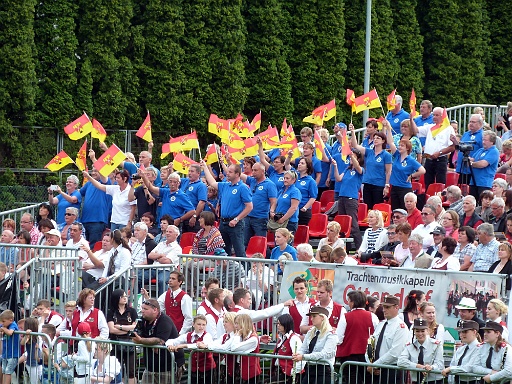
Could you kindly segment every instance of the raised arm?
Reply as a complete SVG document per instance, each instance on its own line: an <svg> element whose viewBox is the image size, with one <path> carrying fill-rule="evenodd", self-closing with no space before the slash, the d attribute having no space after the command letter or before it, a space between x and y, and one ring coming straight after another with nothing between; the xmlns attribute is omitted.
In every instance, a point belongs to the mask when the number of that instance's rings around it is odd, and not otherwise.
<svg viewBox="0 0 512 384"><path fill-rule="evenodd" d="M87 178L90 183L96 188L104 192L106 192L106 186L102 184L98 181L92 178L88 172L87 171L83 171L82 173L84 178Z"/></svg>
<svg viewBox="0 0 512 384"><path fill-rule="evenodd" d="M351 122L349 125L349 129L351 133L351 144L352 148L355 148L359 150L364 157L365 153L366 148L358 144L357 139L355 132L355 128L353 124ZM339 131L337 134L341 135L341 133Z"/></svg>
<svg viewBox="0 0 512 384"><path fill-rule="evenodd" d="M393 138L391 126L390 126L388 121L387 120L383 120L382 125L383 123L383 128L386 132L387 143L389 146L391 151L391 155L395 153L397 149L394 143Z"/></svg>
<svg viewBox="0 0 512 384"><path fill-rule="evenodd" d="M209 185L218 190L218 184L204 160L201 160L200 164L204 172L206 180L208 184Z"/></svg>

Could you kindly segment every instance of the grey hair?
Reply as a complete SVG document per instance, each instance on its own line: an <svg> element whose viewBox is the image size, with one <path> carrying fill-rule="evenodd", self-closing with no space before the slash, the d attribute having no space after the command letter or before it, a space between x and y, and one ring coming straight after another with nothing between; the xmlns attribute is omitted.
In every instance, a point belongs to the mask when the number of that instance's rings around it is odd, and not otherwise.
<svg viewBox="0 0 512 384"><path fill-rule="evenodd" d="M436 209L436 211L438 207L442 205L442 202L440 197L436 195L430 197L429 198L426 203L426 204L433 205Z"/></svg>
<svg viewBox="0 0 512 384"><path fill-rule="evenodd" d="M455 197L455 198L460 199L462 195L462 191L461 190L458 186L454 185L450 186L446 189L446 190Z"/></svg>
<svg viewBox="0 0 512 384"><path fill-rule="evenodd" d="M496 185L500 187L505 190L507 189L507 184L506 180L505 180L501 178L498 178L494 180L492 184L493 186Z"/></svg>
<svg viewBox="0 0 512 384"><path fill-rule="evenodd" d="M429 109L431 110L433 109L433 105L431 101L429 100L423 100L420 104L420 105L424 105L424 104L428 105Z"/></svg>
<svg viewBox="0 0 512 384"><path fill-rule="evenodd" d="M71 175L67 177L67 180L71 180L73 182L77 185L79 184L79 180L77 176L75 175Z"/></svg>
<svg viewBox="0 0 512 384"><path fill-rule="evenodd" d="M396 104L400 104L401 107L403 103L403 99L400 95L396 94L395 95L395 100Z"/></svg>
<svg viewBox="0 0 512 384"><path fill-rule="evenodd" d="M147 232L148 230L147 224L143 222L138 222L134 225L134 229L136 228L140 230L145 231Z"/></svg>
<svg viewBox="0 0 512 384"><path fill-rule="evenodd" d="M180 175L176 172L174 172L172 173L168 176L168 179L176 179L180 181L181 184L181 179Z"/></svg>
<svg viewBox="0 0 512 384"><path fill-rule="evenodd" d="M411 236L409 238L409 242L414 241L418 243L419 244L423 244L423 237L420 235L416 233L415 234L411 234Z"/></svg>
<svg viewBox="0 0 512 384"><path fill-rule="evenodd" d="M487 223L482 223L484 224L480 224L477 228L477 232L478 231L482 232L489 236L494 236L494 229L493 224Z"/></svg>
<svg viewBox="0 0 512 384"><path fill-rule="evenodd" d="M178 234L180 234L180 229L176 226L174 225L170 225L166 228L170 228L174 230L176 234L180 235Z"/></svg>
<svg viewBox="0 0 512 384"><path fill-rule="evenodd" d="M69 211L78 217L79 211L76 207L68 207L67 206L66 211Z"/></svg>
<svg viewBox="0 0 512 384"><path fill-rule="evenodd" d="M481 134L484 136L488 136L490 141L494 144L496 143L497 137L496 133L492 131L486 131Z"/></svg>
<svg viewBox="0 0 512 384"><path fill-rule="evenodd" d="M417 195L412 192L407 192L409 193L405 194L404 199L405 201L405 198L412 197L416 203L417 201Z"/></svg>
<svg viewBox="0 0 512 384"><path fill-rule="evenodd" d="M471 195L468 195L463 198L463 201L469 200L473 205L474 206L476 206L476 201L475 197Z"/></svg>
<svg viewBox="0 0 512 384"><path fill-rule="evenodd" d="M472 117L477 117L479 122L481 125L482 126L483 126L483 122L484 122L482 115L477 113L475 113L470 116Z"/></svg>
<svg viewBox="0 0 512 384"><path fill-rule="evenodd" d="M503 198L499 197L495 197L491 202L491 206L493 204L498 206L501 207L505 207L505 202Z"/></svg>
<svg viewBox="0 0 512 384"><path fill-rule="evenodd" d="M304 253L305 253L310 256L313 257L314 254L313 249L311 245L307 243L301 243L303 244L299 244L296 248L297 252Z"/></svg>

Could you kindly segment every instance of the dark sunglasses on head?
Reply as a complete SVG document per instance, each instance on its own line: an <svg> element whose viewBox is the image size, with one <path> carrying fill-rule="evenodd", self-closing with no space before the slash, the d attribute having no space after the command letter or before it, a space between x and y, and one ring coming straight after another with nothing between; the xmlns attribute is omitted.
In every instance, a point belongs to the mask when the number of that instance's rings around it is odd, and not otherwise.
<svg viewBox="0 0 512 384"><path fill-rule="evenodd" d="M149 306L153 308L157 309L159 308L152 303L148 301L143 301L142 305L143 304Z"/></svg>

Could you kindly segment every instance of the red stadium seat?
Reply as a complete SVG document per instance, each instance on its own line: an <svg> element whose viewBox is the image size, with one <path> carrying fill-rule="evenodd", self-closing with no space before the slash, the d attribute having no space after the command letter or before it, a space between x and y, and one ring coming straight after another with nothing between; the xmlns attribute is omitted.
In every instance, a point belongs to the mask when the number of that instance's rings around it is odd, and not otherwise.
<svg viewBox="0 0 512 384"><path fill-rule="evenodd" d="M260 253L264 256L261 258L265 258L267 247L267 238L262 236L254 236L250 238L246 251L246 256L250 258L254 256L253 255L257 253Z"/></svg>
<svg viewBox="0 0 512 384"><path fill-rule="evenodd" d="M445 189L445 184L441 183L433 183L428 186L426 193L427 194L431 196L434 196L436 193L441 192Z"/></svg>
<svg viewBox="0 0 512 384"><path fill-rule="evenodd" d="M350 237L352 221L352 217L348 215L336 215L334 219L334 221L338 222L340 224L341 228L340 233L344 233L344 237L346 238Z"/></svg>
<svg viewBox="0 0 512 384"><path fill-rule="evenodd" d="M330 210L335 203L336 202L329 202L325 208L325 212L321 212L324 213Z"/></svg>
<svg viewBox="0 0 512 384"><path fill-rule="evenodd" d="M191 250L192 250L192 246L187 246L182 248L182 253L185 254L190 254Z"/></svg>
<svg viewBox="0 0 512 384"><path fill-rule="evenodd" d="M330 203L334 204L334 190L325 190L322 194L320 198L321 209L321 213L325 213L328 209L328 204Z"/></svg>
<svg viewBox="0 0 512 384"><path fill-rule="evenodd" d="M195 236L195 233L191 232L186 232L181 234L180 243L180 247L181 245L182 249L188 246L192 246L193 244L193 240Z"/></svg>
<svg viewBox="0 0 512 384"><path fill-rule="evenodd" d="M324 214L319 213L313 214L309 223L309 235L312 237L323 237L327 236L327 232L328 216Z"/></svg>
<svg viewBox="0 0 512 384"><path fill-rule="evenodd" d="M425 191L421 183L417 182L411 182L412 186L413 192L417 195L425 193Z"/></svg>
<svg viewBox="0 0 512 384"><path fill-rule="evenodd" d="M368 208L366 203L360 203L358 206L358 225L361 226L365 222L367 215Z"/></svg>
<svg viewBox="0 0 512 384"><path fill-rule="evenodd" d="M390 225L391 221L391 205L386 203L379 203L374 205L373 210L378 210L382 212L383 214L384 222L384 226L386 227Z"/></svg>
<svg viewBox="0 0 512 384"><path fill-rule="evenodd" d="M312 214L319 214L321 210L321 203L319 201L315 201L312 206Z"/></svg>
<svg viewBox="0 0 512 384"><path fill-rule="evenodd" d="M494 179L500 178L506 180L506 174L502 173L496 173Z"/></svg>
<svg viewBox="0 0 512 384"><path fill-rule="evenodd" d="M295 247L300 244L303 243L309 243L309 227L304 225L298 225L298 229L297 230L294 234L294 238L293 245Z"/></svg>
<svg viewBox="0 0 512 384"><path fill-rule="evenodd" d="M268 231L267 234L267 246L271 248L274 248L275 246L275 233L270 231Z"/></svg>
<svg viewBox="0 0 512 384"><path fill-rule="evenodd" d="M446 176L446 183L445 185L446 187L458 184L459 174L455 172L448 172Z"/></svg>

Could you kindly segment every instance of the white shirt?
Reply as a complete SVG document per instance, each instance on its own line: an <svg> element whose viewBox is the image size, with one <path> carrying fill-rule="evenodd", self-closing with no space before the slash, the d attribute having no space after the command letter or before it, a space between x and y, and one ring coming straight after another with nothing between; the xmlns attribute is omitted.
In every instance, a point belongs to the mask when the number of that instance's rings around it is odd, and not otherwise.
<svg viewBox="0 0 512 384"><path fill-rule="evenodd" d="M104 269L108 266L108 264L110 257L110 251L104 251L103 249L99 249L101 250L95 252L94 255L102 262L104 267L102 268L94 267L86 271L88 273L94 277L96 279L100 278L103 274ZM89 258L83 262L83 265L90 265L95 266Z"/></svg>
<svg viewBox="0 0 512 384"><path fill-rule="evenodd" d="M103 364L103 368L101 372L97 372L97 359L94 359L91 366L90 376L100 378L107 376L114 380L117 375L121 372L121 364L115 356L106 356Z"/></svg>
<svg viewBox="0 0 512 384"><path fill-rule="evenodd" d="M450 135L455 134L453 127L449 126L435 136L435 138L432 136L431 129L436 124L427 124L422 126L418 127L418 137L426 137L424 149L424 154L432 155L452 145L453 144L450 139ZM446 153L442 154L446 156Z"/></svg>
<svg viewBox="0 0 512 384"><path fill-rule="evenodd" d="M176 267L179 266L179 256L182 252L182 247L175 241L168 244L167 242L160 242L151 252L158 253L166 254L167 256ZM160 262L154 261L153 265L157 265L161 264Z"/></svg>
<svg viewBox="0 0 512 384"><path fill-rule="evenodd" d="M126 225L129 219L131 211L131 206L136 204L136 200L129 202L128 199L128 194L130 190L130 186L128 186L121 192L119 185L105 185L106 191L107 194L112 196L112 207L111 222L117 224L122 224Z"/></svg>
<svg viewBox="0 0 512 384"><path fill-rule="evenodd" d="M283 311L284 305L285 304L281 303L264 309L258 310L252 310L246 309L238 305L234 306L239 309L238 314L248 314L254 322L260 321L279 314Z"/></svg>
<svg viewBox="0 0 512 384"><path fill-rule="evenodd" d="M134 265L146 265L147 263L147 256L146 251L145 242L141 242L137 240L131 246L132 251L131 256L131 264Z"/></svg>
<svg viewBox="0 0 512 384"><path fill-rule="evenodd" d="M187 340L189 331L188 333L181 334L178 338L172 339L168 339L165 343L166 346L176 346L182 344L187 344L187 349L197 349L197 343L188 343ZM204 335L202 342L207 345L211 344L213 340L211 335L207 332L202 332L204 333L199 334L194 331L191 336L191 340L197 339Z"/></svg>
<svg viewBox="0 0 512 384"><path fill-rule="evenodd" d="M459 271L460 269L460 264L459 260L455 257L454 256L450 256L445 260L444 261L440 258L434 258L431 265L430 265L429 269L438 269L447 265L447 270Z"/></svg>
<svg viewBox="0 0 512 384"><path fill-rule="evenodd" d="M331 315L334 307L333 304L334 303L332 299L331 300L327 306L322 306L322 307L328 310L329 316L328 315L329 319ZM309 326L309 318L310 317L306 316L305 317L304 316L300 325L303 326ZM344 314L347 313L346 309L342 306L340 317L339 321L341 321L341 318L344 318ZM314 305L319 306L321 306L320 303L321 302L318 302Z"/></svg>
<svg viewBox="0 0 512 384"><path fill-rule="evenodd" d="M131 265L131 254L129 250L125 248L120 244L118 247L111 250L109 254L108 260L105 261L105 267L103 271L102 277L108 277L108 269L110 262L111 256L112 258L116 250L118 253L114 261L114 266L115 272L114 277L109 278L117 278L120 274L121 271L128 269Z"/></svg>
<svg viewBox="0 0 512 384"><path fill-rule="evenodd" d="M206 330L211 336L213 340L215 340L222 336L225 332L224 324L223 319L225 311L224 306L219 312L213 307L210 306L211 310L218 316L218 321L216 321L215 317L209 313L205 315L207 322Z"/></svg>
<svg viewBox="0 0 512 384"><path fill-rule="evenodd" d="M193 324L192 305L193 305L192 298L186 293L181 300L181 311L184 317L184 321L181 330L178 330L180 335L185 334L191 329ZM165 296L169 293L166 291L159 296L157 300L160 306L161 312L166 313L165 302ZM172 292L171 293L174 299L182 291L180 287L178 289Z"/></svg>
<svg viewBox="0 0 512 384"><path fill-rule="evenodd" d="M106 339L108 339L109 335L109 330L107 322L105 316L101 310L98 310L98 329L100 333L100 336ZM90 315L94 307L85 312L82 311L84 310L80 307L76 307L79 311L79 315L80 322L84 322Z"/></svg>
<svg viewBox="0 0 512 384"><path fill-rule="evenodd" d="M424 224L419 225L412 231L411 235L413 234L417 234L423 237L423 251L427 250L430 246L434 245L434 242L433 235L429 234L436 228L440 225L434 220L433 222L425 226Z"/></svg>
<svg viewBox="0 0 512 384"><path fill-rule="evenodd" d="M76 245L71 237L66 243L66 247L73 248L79 248L81 244L82 245L87 245L85 246L89 247L89 243L82 235ZM87 254L84 250L80 249L78 251L78 256L82 262L83 261L89 258ZM73 253L69 253L68 257L73 257L75 256L74 251Z"/></svg>
<svg viewBox="0 0 512 384"><path fill-rule="evenodd" d="M347 324L345 316L343 316L342 318L341 316L337 329L336 327L336 331L338 338L338 344L342 344L343 342L346 330ZM376 316L371 316L374 329L375 329L379 322L378 317ZM366 310L363 308L355 308L351 311L362 310ZM374 313L368 312L372 314Z"/></svg>

